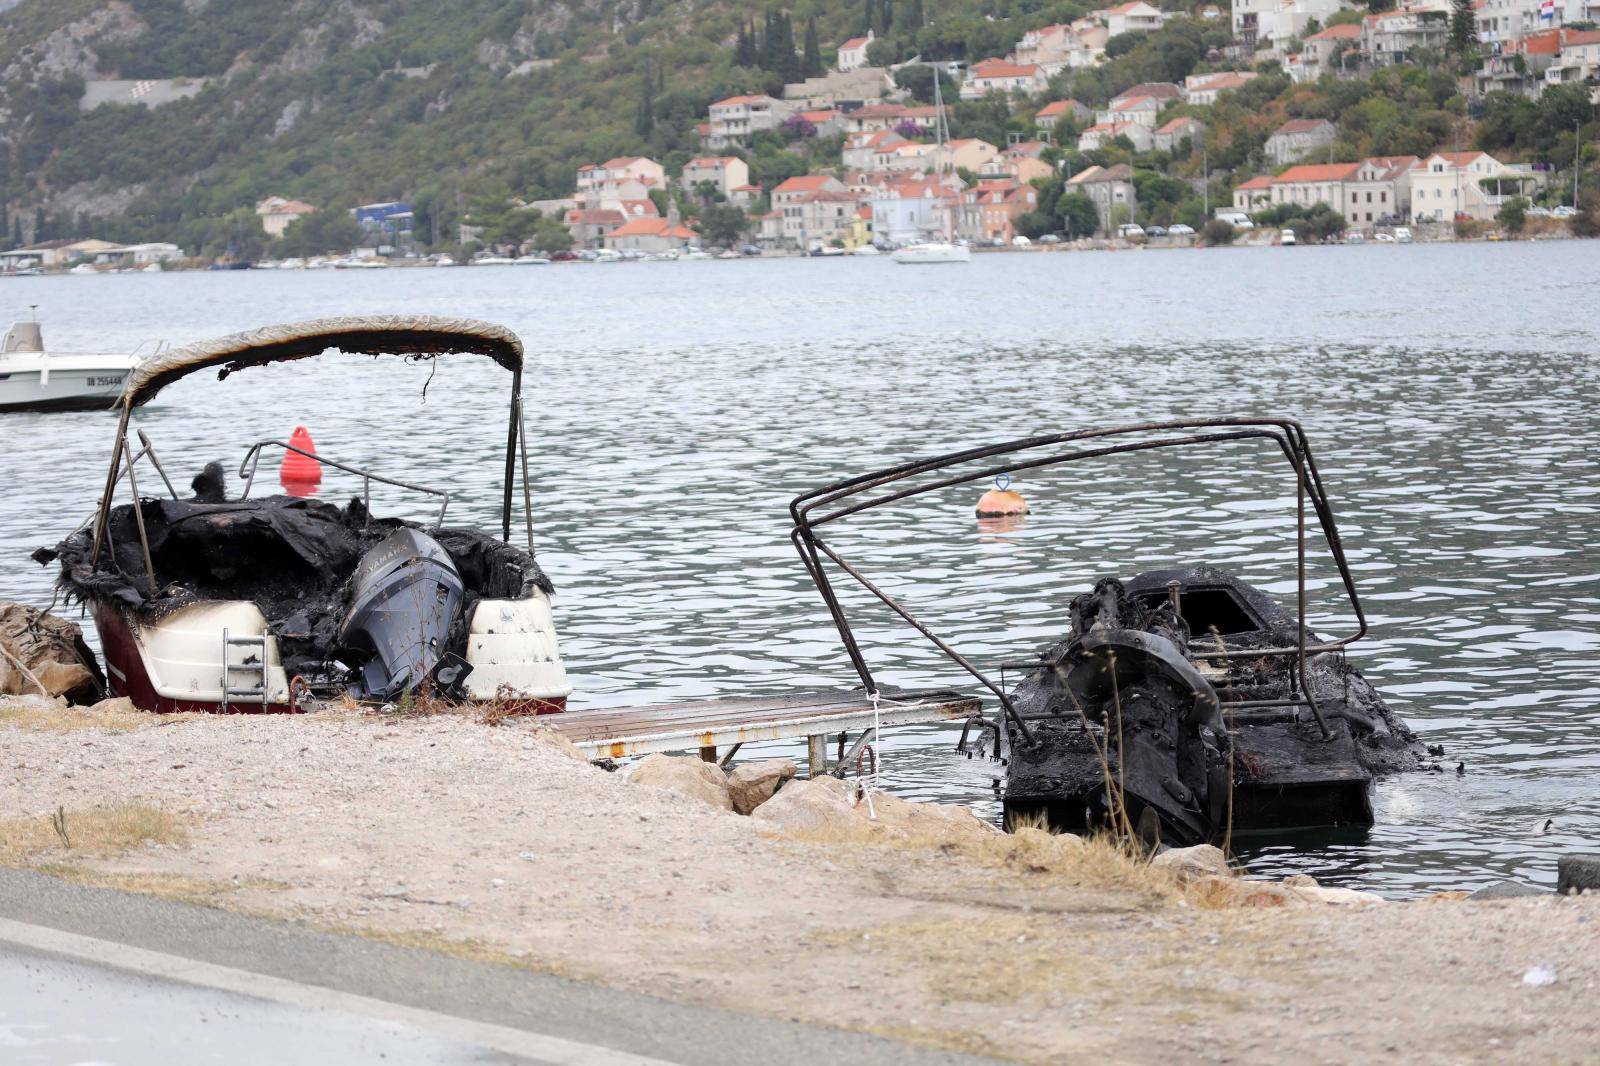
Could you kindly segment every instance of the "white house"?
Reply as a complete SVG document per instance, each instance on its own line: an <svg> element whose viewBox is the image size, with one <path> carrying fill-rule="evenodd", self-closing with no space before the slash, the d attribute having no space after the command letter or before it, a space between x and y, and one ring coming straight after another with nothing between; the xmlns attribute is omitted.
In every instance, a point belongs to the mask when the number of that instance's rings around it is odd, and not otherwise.
<svg viewBox="0 0 1600 1066"><path fill-rule="evenodd" d="M313 205L272 195L257 204L256 212L261 221L262 228L268 237L275 238L281 237L288 226L299 219L316 211Z"/></svg>
<svg viewBox="0 0 1600 1066"><path fill-rule="evenodd" d="M1510 167L1482 151L1457 152L1436 153L1416 163L1410 171L1411 217L1417 221L1451 221L1459 214L1477 220L1492 220L1503 204L1525 190L1523 185L1533 180L1531 169ZM1485 187L1485 179L1499 179L1498 186L1493 180Z"/></svg>
<svg viewBox="0 0 1600 1066"><path fill-rule="evenodd" d="M839 46L836 65L838 72L848 72L866 65L868 48L874 39L874 31L869 28L865 36L851 38Z"/></svg>
<svg viewBox="0 0 1600 1066"><path fill-rule="evenodd" d="M1086 129L1079 136L1077 147L1080 152L1097 150L1106 143L1119 136L1126 137L1137 151L1150 151L1154 146L1154 134L1150 127L1142 124L1130 122L1108 122L1097 124Z"/></svg>
<svg viewBox="0 0 1600 1066"><path fill-rule="evenodd" d="M724 99L711 104L709 110L709 128L706 142L709 147L720 148L745 141L752 133L778 128L795 108L785 102L764 94L745 94Z"/></svg>
<svg viewBox="0 0 1600 1066"><path fill-rule="evenodd" d="M1238 89L1259 76L1256 72L1223 71L1186 77L1182 93L1184 102L1194 105L1208 106L1216 103L1221 93Z"/></svg>
<svg viewBox="0 0 1600 1066"><path fill-rule="evenodd" d="M959 205L959 191L934 179L900 181L876 190L869 200L873 238L875 243L902 244L954 231Z"/></svg>
<svg viewBox="0 0 1600 1066"><path fill-rule="evenodd" d="M1045 86L1047 80L1037 64L1020 64L1001 59L988 59L973 65L968 71L968 76L960 91L961 98L968 100L980 99L992 92L1007 92L1018 91L1028 93L1041 91Z"/></svg>
<svg viewBox="0 0 1600 1066"><path fill-rule="evenodd" d="M1414 156L1369 157L1362 161L1355 175L1346 182L1346 218L1352 228L1369 229L1387 217L1409 219L1411 198L1410 185L1411 173L1418 161Z"/></svg>
<svg viewBox="0 0 1600 1066"><path fill-rule="evenodd" d="M1161 29L1166 17L1161 10L1142 0L1133 0L1111 8L1106 11L1105 20L1108 32L1111 37L1134 32L1150 32Z"/></svg>
<svg viewBox="0 0 1600 1066"><path fill-rule="evenodd" d="M1054 131L1058 122L1065 118L1076 126L1088 122L1091 116L1089 109L1075 99L1068 99L1063 101L1056 101L1048 104L1037 113L1035 120L1036 127L1042 130Z"/></svg>
<svg viewBox="0 0 1600 1066"><path fill-rule="evenodd" d="M1600 30L1568 30L1562 32L1559 57L1545 72L1546 84L1600 79Z"/></svg>
<svg viewBox="0 0 1600 1066"><path fill-rule="evenodd" d="M725 198L730 198L731 189L749 185L749 168L746 162L736 157L728 156L698 157L690 160L684 166L679 183L685 191L693 193L703 182L708 183Z"/></svg>

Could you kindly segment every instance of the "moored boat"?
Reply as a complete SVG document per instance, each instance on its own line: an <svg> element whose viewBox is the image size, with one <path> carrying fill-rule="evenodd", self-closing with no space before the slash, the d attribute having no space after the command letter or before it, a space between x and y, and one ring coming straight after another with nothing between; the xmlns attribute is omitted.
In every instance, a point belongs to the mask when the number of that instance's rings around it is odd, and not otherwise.
<svg viewBox="0 0 1600 1066"><path fill-rule="evenodd" d="M91 608L113 692L150 711L280 712L297 710L308 699L349 695L364 701L389 701L426 691L451 700L497 704L509 710L544 713L563 710L569 690L549 608L552 588L532 555L531 526L526 550L510 542L519 456L524 507L529 506L521 399L523 348L515 333L487 323L422 315L330 319L263 329L167 352L132 371L120 396L120 421L100 506L92 522L34 558L60 564L59 587ZM194 481L194 496L182 499L166 479L175 457L160 464L144 432L137 450L128 438L134 407L187 374L214 367L224 375L247 367L314 356L328 351L426 358L480 354L512 374L499 536L443 524L452 493L343 464L285 441L252 441L239 468L243 491L230 499L221 464L210 463ZM279 448L330 468L423 494L438 502L430 523L371 516L365 495L343 505L277 493L253 496L256 469L266 450ZM139 493L139 470L158 473L168 498ZM112 504L125 478L137 503Z"/></svg>
<svg viewBox="0 0 1600 1066"><path fill-rule="evenodd" d="M1300 425L1288 419L1238 418L1157 423L1053 434L962 451L868 473L804 494L791 503L794 542L829 610L848 655L869 694L878 686L833 583L835 573L858 583L986 688L998 702L995 714L971 719L959 747L998 759L1004 768L996 782L1008 824L1043 824L1079 834L1104 829L1177 845L1225 841L1233 834L1372 824L1370 790L1377 776L1422 768L1427 750L1346 657L1345 649L1367 633L1366 620L1320 473ZM1284 585L1297 590L1290 610L1236 575L1215 566L1180 567L1098 582L1056 610L1063 638L1035 654L987 661L962 652L830 545L831 524L873 509L1020 469L1032 470L1125 454L1212 446L1261 447L1291 467L1296 533L1288 552L1295 569ZM1320 524L1323 553L1337 575L1355 630L1338 636L1315 633L1307 623L1307 529ZM1080 554L1061 550L1053 555L1078 562ZM1029 574L1028 587L1049 588ZM1141 482L1143 495L1160 490Z"/></svg>
<svg viewBox="0 0 1600 1066"><path fill-rule="evenodd" d="M127 376L140 362L139 354L50 352L45 349L40 326L38 322L18 322L13 324L0 345L0 411L28 411L109 409L121 392Z"/></svg>

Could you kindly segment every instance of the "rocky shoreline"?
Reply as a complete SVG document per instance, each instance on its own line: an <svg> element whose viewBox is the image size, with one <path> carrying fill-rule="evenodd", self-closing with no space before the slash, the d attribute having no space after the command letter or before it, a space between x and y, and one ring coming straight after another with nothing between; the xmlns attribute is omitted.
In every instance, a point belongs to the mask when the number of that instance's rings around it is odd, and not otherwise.
<svg viewBox="0 0 1600 1066"><path fill-rule="evenodd" d="M1381 1055L1435 1063L1498 1057L1557 1062L1585 1059L1600 1033L1592 1006L1600 964L1589 947L1600 928L1600 895L1460 902L1455 894L1403 903L1294 878L1268 884L1228 870L1214 849L1183 849L1142 863L1115 849L1036 831L1002 834L963 809L859 794L845 781L794 779L787 761L747 762L728 773L692 757L645 759L618 773L600 770L531 719L490 726L458 715L401 716L342 709L291 717L155 717L116 704L68 710L36 697L0 700L0 860L70 878L548 971L675 999L810 1021L1033 1063L1095 1053L1119 1061L1367 1061Z"/></svg>

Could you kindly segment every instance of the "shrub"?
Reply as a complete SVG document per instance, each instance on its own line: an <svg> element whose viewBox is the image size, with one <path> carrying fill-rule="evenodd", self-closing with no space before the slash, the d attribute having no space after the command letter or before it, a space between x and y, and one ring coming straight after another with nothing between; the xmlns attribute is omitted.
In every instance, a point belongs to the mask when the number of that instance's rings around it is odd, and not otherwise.
<svg viewBox="0 0 1600 1066"><path fill-rule="evenodd" d="M1218 246L1231 244L1236 236L1236 232L1233 226L1225 220L1219 219L1212 219L1207 221L1201 231L1201 238L1204 244L1212 246Z"/></svg>

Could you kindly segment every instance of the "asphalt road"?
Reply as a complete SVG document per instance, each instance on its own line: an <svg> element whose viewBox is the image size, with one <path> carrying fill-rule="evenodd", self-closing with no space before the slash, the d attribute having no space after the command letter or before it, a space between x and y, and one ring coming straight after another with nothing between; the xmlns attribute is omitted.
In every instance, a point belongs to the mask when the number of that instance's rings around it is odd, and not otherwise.
<svg viewBox="0 0 1600 1066"><path fill-rule="evenodd" d="M549 1063L564 1066L705 1066L840 1061L906 1066L953 1066L991 1061L904 1046L881 1038L667 1001L510 968L472 963L428 952L109 890L72 885L37 873L0 868L0 1059L20 1063L93 1063L120 1066L217 1061L243 1066L260 1063Z"/></svg>

